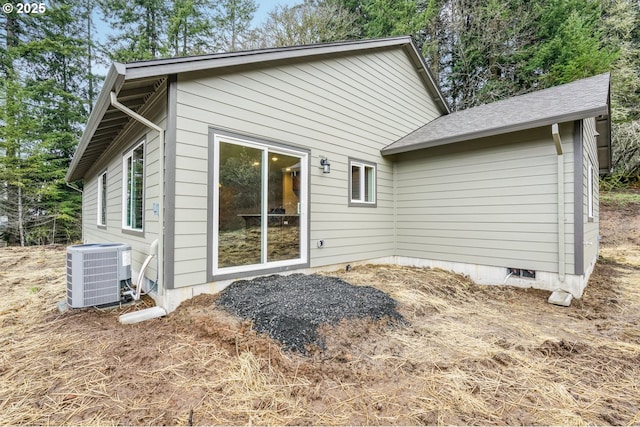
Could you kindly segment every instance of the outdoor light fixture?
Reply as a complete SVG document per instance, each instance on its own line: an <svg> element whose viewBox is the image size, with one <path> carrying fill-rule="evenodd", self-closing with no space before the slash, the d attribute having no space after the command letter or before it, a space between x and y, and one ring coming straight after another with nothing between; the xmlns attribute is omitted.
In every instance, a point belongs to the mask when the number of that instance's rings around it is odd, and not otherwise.
<svg viewBox="0 0 640 427"><path fill-rule="evenodd" d="M323 158L319 160L323 170L323 173L327 174L330 173L330 164L328 160L329 159Z"/></svg>

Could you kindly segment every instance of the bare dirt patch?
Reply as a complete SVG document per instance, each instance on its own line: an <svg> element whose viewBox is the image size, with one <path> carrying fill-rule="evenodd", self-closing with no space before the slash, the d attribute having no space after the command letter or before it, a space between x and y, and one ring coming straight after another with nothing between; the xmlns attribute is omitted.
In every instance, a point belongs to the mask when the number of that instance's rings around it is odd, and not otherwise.
<svg viewBox="0 0 640 427"><path fill-rule="evenodd" d="M636 267L640 265L640 216L640 203L634 202L628 203L601 203L600 226L600 230L602 237L602 247L601 256L607 261L614 262L620 264L627 264L632 267ZM635 193L640 194L640 190L636 190Z"/></svg>
<svg viewBox="0 0 640 427"><path fill-rule="evenodd" d="M119 325L117 316L135 307L104 311L89 309L58 313L55 303L65 298L65 248L0 248L0 347L0 424L104 425L325 424L413 424L603 424L628 425L640 423L640 257L638 229L640 209L602 205L603 256L583 297L567 309L546 304L547 292L503 287L482 287L445 271L389 266L365 266L330 274L353 284L373 286L394 298L407 325L393 328L371 319L348 320L319 328L326 348L304 355L283 350L279 342L254 331L251 324L216 307L216 296L202 295L189 300L165 318L134 325Z"/></svg>

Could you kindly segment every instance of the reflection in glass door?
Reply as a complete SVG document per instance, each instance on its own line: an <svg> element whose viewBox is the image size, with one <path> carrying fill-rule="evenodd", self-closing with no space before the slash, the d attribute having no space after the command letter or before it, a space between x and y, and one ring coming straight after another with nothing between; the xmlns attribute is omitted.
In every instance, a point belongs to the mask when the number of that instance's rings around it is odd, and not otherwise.
<svg viewBox="0 0 640 427"><path fill-rule="evenodd" d="M269 165L267 228L267 262L300 258L300 229L299 212L301 204L300 199L300 158L275 152L270 152Z"/></svg>
<svg viewBox="0 0 640 427"><path fill-rule="evenodd" d="M306 225L303 219L306 207L306 153L229 138L215 137L214 198L215 207L214 220L215 227L214 270L220 273L249 270L258 268L307 262L303 251Z"/></svg>
<svg viewBox="0 0 640 427"><path fill-rule="evenodd" d="M218 211L219 215L218 228L218 268L246 265L260 264L262 260L261 256L262 238L261 234L262 228L261 214L262 210L262 150L251 147L221 142L219 148L219 182Z"/></svg>

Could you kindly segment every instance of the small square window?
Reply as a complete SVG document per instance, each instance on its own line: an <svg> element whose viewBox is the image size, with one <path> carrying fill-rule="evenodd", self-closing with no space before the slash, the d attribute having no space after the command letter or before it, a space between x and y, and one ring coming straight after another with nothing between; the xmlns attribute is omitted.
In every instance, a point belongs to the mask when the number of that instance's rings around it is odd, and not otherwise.
<svg viewBox="0 0 640 427"><path fill-rule="evenodd" d="M349 162L349 206L376 206L376 164L350 159Z"/></svg>

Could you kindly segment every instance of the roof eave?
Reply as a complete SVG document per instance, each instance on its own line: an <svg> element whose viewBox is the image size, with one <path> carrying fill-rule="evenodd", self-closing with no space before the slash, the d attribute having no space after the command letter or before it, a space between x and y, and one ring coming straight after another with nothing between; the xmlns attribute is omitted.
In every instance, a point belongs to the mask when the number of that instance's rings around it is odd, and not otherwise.
<svg viewBox="0 0 640 427"><path fill-rule="evenodd" d="M315 44L278 48L264 49L191 57L175 58L137 62L126 64L126 80L198 71L266 63L285 60L295 60L301 58L319 57L324 55L341 54L363 50L380 49L395 47L404 47L420 77L423 81L441 110L442 114L450 114L450 109L431 72L421 55L411 36L399 36L395 37L364 40L344 41L322 44Z"/></svg>
<svg viewBox="0 0 640 427"><path fill-rule="evenodd" d="M597 144L599 167L599 172L602 176L610 174L612 171L613 166L612 161L612 142L610 112L611 109L610 104L610 85L609 87L609 92L607 97L608 107L608 115L604 119L600 118L596 118L596 133L601 135L597 137ZM604 162L600 155L603 148L605 152L605 157ZM604 140L606 144L601 144L600 142L601 136ZM603 121L605 128L603 131L600 125Z"/></svg>
<svg viewBox="0 0 640 427"><path fill-rule="evenodd" d="M77 174L77 167L83 156L94 134L110 104L110 95L111 91L119 92L125 80L126 68L124 64L114 62L109 69L104 81L102 89L96 101L94 108L91 113L84 131L74 154L65 178L65 182L72 182L83 178Z"/></svg>
<svg viewBox="0 0 640 427"><path fill-rule="evenodd" d="M413 39L411 38L410 48L411 50L410 57L413 59L415 68L421 76L426 81L427 85L432 91L431 95L434 96L436 102L441 108L443 114L447 114L451 113L450 108L435 79L430 69L425 60L420 53Z"/></svg>
<svg viewBox="0 0 640 427"><path fill-rule="evenodd" d="M599 107L563 115L526 122L513 125L509 125L490 129L482 131L474 132L413 144L394 147L395 142L381 150L381 155L389 155L398 154L455 143L468 140L476 139L520 131L554 124L574 121L590 117L604 116L608 116L609 110L607 104Z"/></svg>
<svg viewBox="0 0 640 427"><path fill-rule="evenodd" d="M267 49L190 57L143 61L125 64L113 63L108 72L101 91L96 101L94 108L89 117L84 131L65 177L66 182L72 182L83 178L84 172L78 167L105 113L110 105L110 92L119 93L125 81L210 69L219 69L241 65L262 64L277 61L316 57L324 55L340 54L364 50L402 47L411 59L417 72L433 95L444 114L448 114L450 110L429 69L420 54L411 36L399 36L397 37L368 40L345 41L331 43Z"/></svg>

